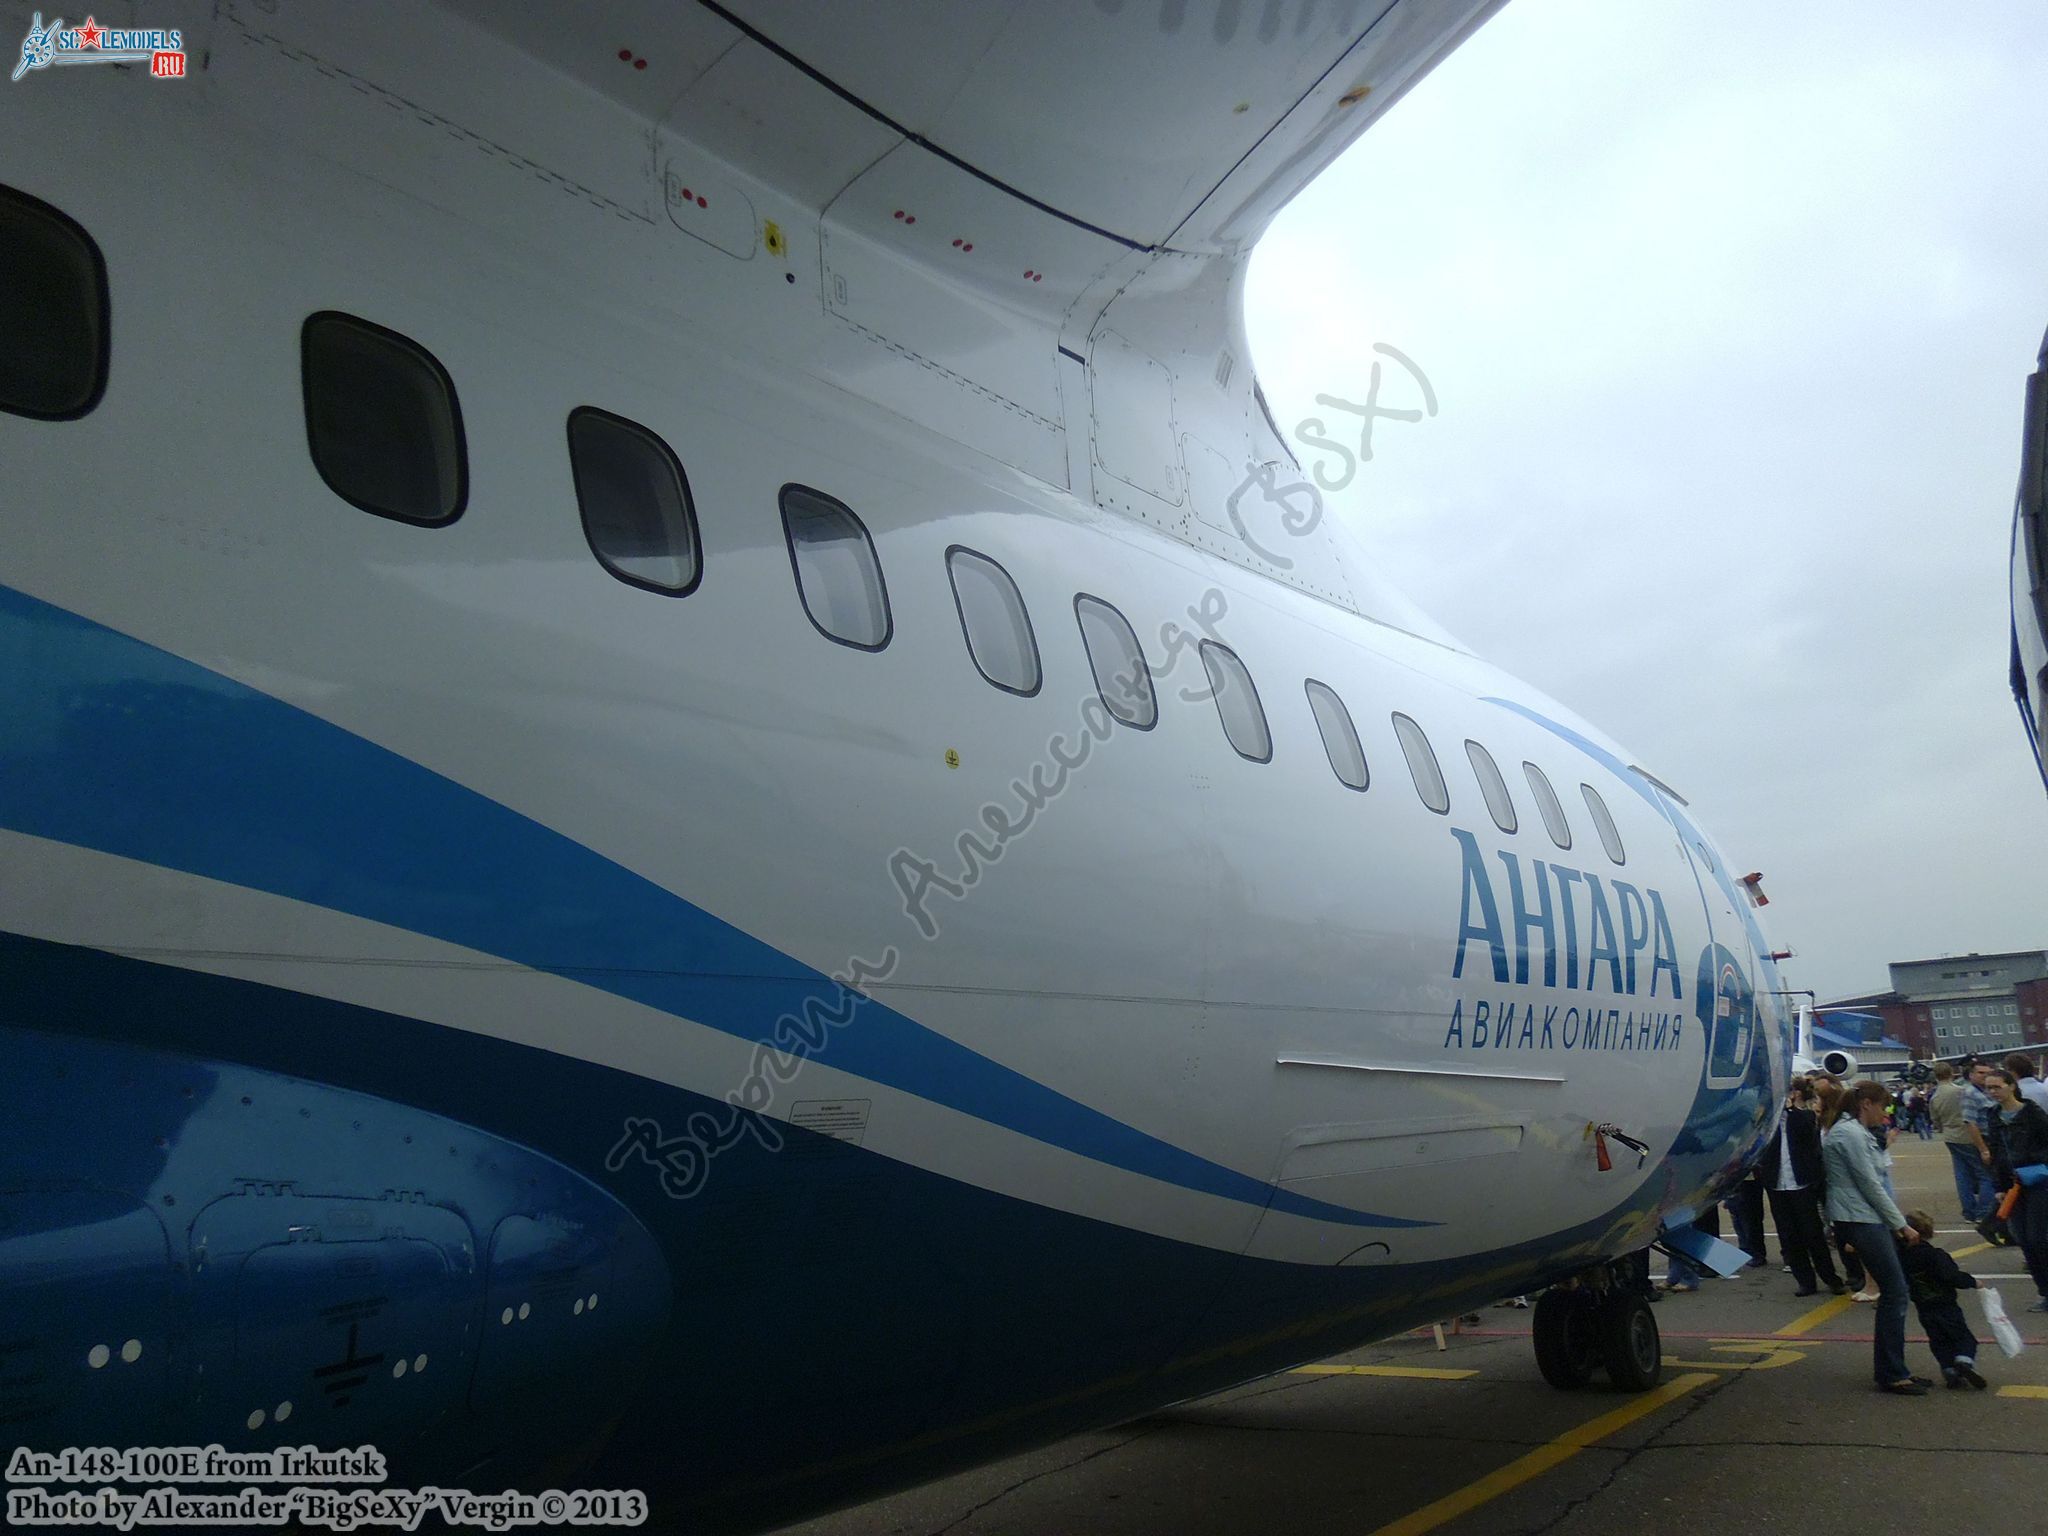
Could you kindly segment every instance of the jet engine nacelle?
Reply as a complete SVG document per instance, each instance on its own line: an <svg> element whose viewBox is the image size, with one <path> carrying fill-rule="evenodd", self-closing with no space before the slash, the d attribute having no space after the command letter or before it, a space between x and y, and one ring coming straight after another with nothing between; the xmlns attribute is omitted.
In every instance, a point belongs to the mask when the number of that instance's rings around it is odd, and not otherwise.
<svg viewBox="0 0 2048 1536"><path fill-rule="evenodd" d="M1830 1050L1822 1053L1817 1060L1820 1069L1847 1082L1856 1079L1859 1074L1859 1062L1853 1054L1839 1050Z"/></svg>

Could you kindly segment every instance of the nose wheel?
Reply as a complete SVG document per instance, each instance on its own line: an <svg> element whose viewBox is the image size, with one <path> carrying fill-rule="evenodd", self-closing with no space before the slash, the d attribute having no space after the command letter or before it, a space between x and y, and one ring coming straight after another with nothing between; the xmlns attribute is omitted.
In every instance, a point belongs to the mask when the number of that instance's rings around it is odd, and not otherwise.
<svg viewBox="0 0 2048 1536"><path fill-rule="evenodd" d="M1575 1390L1585 1385L1602 1365L1598 1298L1576 1286L1552 1288L1538 1298L1533 1313L1533 1340L1538 1367L1546 1382L1561 1390Z"/></svg>
<svg viewBox="0 0 2048 1536"><path fill-rule="evenodd" d="M1616 1387L1629 1392L1645 1391L1657 1384L1662 1372L1661 1337L1656 1318L1646 1298L1632 1286L1617 1284L1611 1272L1603 1270L1553 1288L1539 1297L1533 1313L1533 1341L1539 1370L1549 1384L1562 1390L1577 1390L1603 1369Z"/></svg>

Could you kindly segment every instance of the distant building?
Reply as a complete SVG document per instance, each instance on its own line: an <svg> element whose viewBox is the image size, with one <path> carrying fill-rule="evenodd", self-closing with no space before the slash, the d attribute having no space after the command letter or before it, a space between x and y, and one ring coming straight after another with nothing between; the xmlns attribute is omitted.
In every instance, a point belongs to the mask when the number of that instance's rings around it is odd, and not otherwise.
<svg viewBox="0 0 2048 1536"><path fill-rule="evenodd" d="M1838 1035L1894 1038L1924 1057L1953 1057L1969 1054L1993 1056L2048 1043L2048 951L2036 950L1898 962L1888 966L1893 989L1816 1006L1817 1023Z"/></svg>

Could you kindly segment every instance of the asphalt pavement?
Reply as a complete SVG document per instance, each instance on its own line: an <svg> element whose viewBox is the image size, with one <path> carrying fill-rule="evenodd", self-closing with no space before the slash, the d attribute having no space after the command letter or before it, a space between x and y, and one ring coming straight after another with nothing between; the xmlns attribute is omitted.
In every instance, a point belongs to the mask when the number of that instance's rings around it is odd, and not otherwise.
<svg viewBox="0 0 2048 1536"><path fill-rule="evenodd" d="M1608 1536L1705 1536L1749 1531L1864 1536L1871 1528L1962 1529L1974 1536L2038 1536L2048 1529L2048 1316L2022 1311L2035 1295L2015 1249L1989 1249L1962 1224L1943 1146L1904 1137L1894 1151L1901 1206L1930 1210L1961 1266L1999 1288L2029 1345L2016 1360L2001 1356L1970 1297L1965 1312L1985 1345L1979 1364L1990 1388L1906 1398L1877 1393L1872 1383L1871 1307L1827 1295L1798 1299L1772 1233L1768 1266L1658 1303L1667 1365L1660 1388L1630 1396L1597 1382L1580 1392L1557 1392L1540 1379L1529 1340L1529 1311L1493 1308L1443 1341L1418 1332L788 1529L803 1536L1214 1536L1311 1530L1373 1536ZM1908 1358L1916 1373L1940 1378L1915 1319L1908 1317Z"/></svg>

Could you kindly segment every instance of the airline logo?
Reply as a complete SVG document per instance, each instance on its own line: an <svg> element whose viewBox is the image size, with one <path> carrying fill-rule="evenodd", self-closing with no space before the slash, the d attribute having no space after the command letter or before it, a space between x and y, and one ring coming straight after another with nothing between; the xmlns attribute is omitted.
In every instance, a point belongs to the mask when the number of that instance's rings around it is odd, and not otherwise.
<svg viewBox="0 0 2048 1536"><path fill-rule="evenodd" d="M184 79L187 59L180 29L121 29L101 27L91 15L76 27L66 28L61 17L46 27L38 11L22 44L21 58L10 79L16 83L27 73L55 66L86 64L146 64L153 79Z"/></svg>
<svg viewBox="0 0 2048 1536"><path fill-rule="evenodd" d="M1471 832L1452 827L1462 855L1460 915L1451 975L1454 981L1607 995L1541 1004L1503 995L1456 997L1443 1044L1446 1049L1514 1049L1677 1050L1685 1039L1684 987L1673 930L1660 891L1541 860L1522 861L1511 851L1499 850L1499 886ZM1667 1007L1656 1006L1667 989Z"/></svg>

